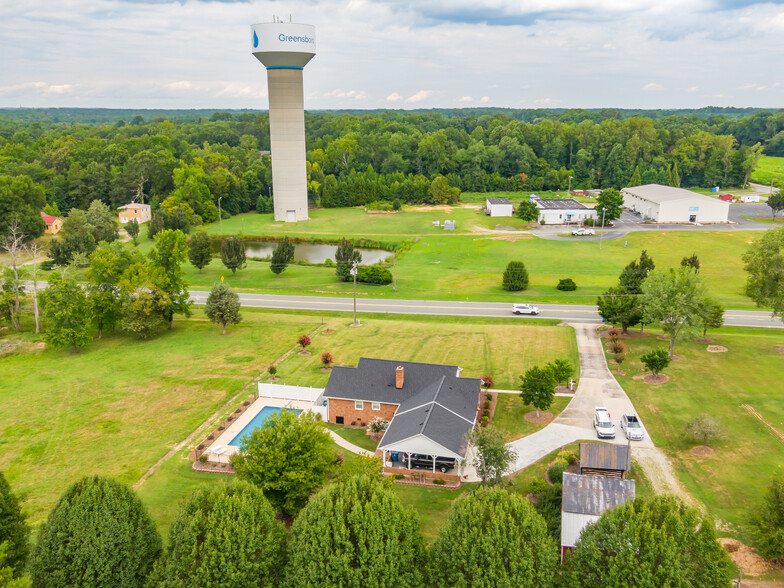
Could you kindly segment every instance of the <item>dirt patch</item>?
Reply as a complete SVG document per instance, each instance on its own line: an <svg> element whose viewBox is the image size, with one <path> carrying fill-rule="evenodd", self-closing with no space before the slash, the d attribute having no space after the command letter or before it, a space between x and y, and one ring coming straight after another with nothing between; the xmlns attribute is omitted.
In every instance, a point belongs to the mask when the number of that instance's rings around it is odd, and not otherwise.
<svg viewBox="0 0 784 588"><path fill-rule="evenodd" d="M418 207L413 207L409 208L410 211L419 212L430 212L432 211L443 212L447 215L453 211L453 208L449 206L420 206Z"/></svg>
<svg viewBox="0 0 784 588"><path fill-rule="evenodd" d="M706 446L698 445L690 449L690 454L697 456L711 456L715 451L711 448Z"/></svg>
<svg viewBox="0 0 784 588"><path fill-rule="evenodd" d="M710 338L700 338L696 339L696 342L703 344L710 344L714 342L714 340Z"/></svg>
<svg viewBox="0 0 784 588"><path fill-rule="evenodd" d="M0 345L0 353L3 353L11 351L19 345L15 343L3 343L1 344Z"/></svg>
<svg viewBox="0 0 784 588"><path fill-rule="evenodd" d="M334 333L334 330L328 329L321 332L323 333L320 334L329 335Z"/></svg>
<svg viewBox="0 0 784 588"><path fill-rule="evenodd" d="M622 376L626 376L626 372L620 369L616 369L611 371L612 374Z"/></svg>
<svg viewBox="0 0 784 588"><path fill-rule="evenodd" d="M298 352L298 355L303 356L310 356L311 354L311 352L307 351L302 351Z"/></svg>
<svg viewBox="0 0 784 588"><path fill-rule="evenodd" d="M45 349L46 347L46 343L44 342L39 342L34 345L34 349Z"/></svg>
<svg viewBox="0 0 784 588"><path fill-rule="evenodd" d="M658 408L654 405L650 404L646 404L646 408L653 414L658 414Z"/></svg>
<svg viewBox="0 0 784 588"><path fill-rule="evenodd" d="M489 240L499 240L504 241L515 242L525 240L530 240L535 237L528 235L523 235L521 236L505 236L493 237Z"/></svg>
<svg viewBox="0 0 784 588"><path fill-rule="evenodd" d="M330 367L324 367L320 368L320 371L324 373L328 373L331 372L332 368Z"/></svg>
<svg viewBox="0 0 784 588"><path fill-rule="evenodd" d="M669 341L670 339L671 338L664 336L660 335L656 337L658 341L659 340L664 341Z"/></svg>
<svg viewBox="0 0 784 588"><path fill-rule="evenodd" d="M730 557L737 566L743 568L744 574L755 576L760 576L768 572L772 567L770 563L753 551L750 547L735 539L729 538L720 538L718 540L728 553ZM745 587L746 583L744 580L743 584Z"/></svg>
<svg viewBox="0 0 784 588"><path fill-rule="evenodd" d="M569 394L574 394L574 391L570 390L568 386L560 385L562 386L557 386L555 390L557 394L558 393Z"/></svg>
<svg viewBox="0 0 784 588"><path fill-rule="evenodd" d="M269 377L268 379L267 377L267 382L273 382L278 381L281 379L278 377Z"/></svg>
<svg viewBox="0 0 784 588"><path fill-rule="evenodd" d="M645 383L650 384L656 385L665 383L670 380L670 376L663 374L646 374L642 379Z"/></svg>
<svg viewBox="0 0 784 588"><path fill-rule="evenodd" d="M682 360L682 357L679 356L674 354L671 359L673 361L678 361Z"/></svg>
<svg viewBox="0 0 784 588"><path fill-rule="evenodd" d="M776 351L776 352L784 354L784 346L778 346L773 349Z"/></svg>
<svg viewBox="0 0 784 588"><path fill-rule="evenodd" d="M720 345L710 345L707 347L707 351L713 353L719 353L728 352L728 348L725 347Z"/></svg>
<svg viewBox="0 0 784 588"><path fill-rule="evenodd" d="M528 412L524 417L527 422L535 424L545 423L551 421L553 418L553 413L546 411L540 411L538 417L536 411Z"/></svg>

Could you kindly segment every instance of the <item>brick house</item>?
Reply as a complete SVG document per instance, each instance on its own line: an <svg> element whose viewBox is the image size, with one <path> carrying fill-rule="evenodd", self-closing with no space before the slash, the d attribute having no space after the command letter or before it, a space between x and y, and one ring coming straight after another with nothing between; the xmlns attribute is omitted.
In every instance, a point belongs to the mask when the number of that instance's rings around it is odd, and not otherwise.
<svg viewBox="0 0 784 588"><path fill-rule="evenodd" d="M41 216L45 223L45 234L57 234L62 228L63 221L61 218L47 214L44 212L40 212Z"/></svg>
<svg viewBox="0 0 784 588"><path fill-rule="evenodd" d="M151 208L150 204L132 203L119 207L119 221L121 224L125 224L129 222L136 222L140 224L147 222L151 220Z"/></svg>
<svg viewBox="0 0 784 588"><path fill-rule="evenodd" d="M434 470L436 456L459 460L465 458L466 446L464 436L476 423L480 394L481 380L477 378L465 378L458 376L461 369L457 366L365 358L359 360L357 368L338 366L334 367L323 395L327 403L327 420L331 423L365 425L375 418L380 417L389 423L385 433L378 447L386 463L393 453L403 461L413 455L432 456Z"/></svg>

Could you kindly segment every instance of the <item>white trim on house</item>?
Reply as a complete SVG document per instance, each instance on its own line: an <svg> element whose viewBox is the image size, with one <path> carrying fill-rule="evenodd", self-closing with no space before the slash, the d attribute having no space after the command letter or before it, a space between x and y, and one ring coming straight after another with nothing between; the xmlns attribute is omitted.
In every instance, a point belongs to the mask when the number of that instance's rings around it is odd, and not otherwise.
<svg viewBox="0 0 784 588"><path fill-rule="evenodd" d="M463 460L462 456L450 450L426 436L422 434L418 434L406 439L383 446L379 445L376 450L396 451L404 453L414 453L442 457L450 457L459 460Z"/></svg>
<svg viewBox="0 0 784 588"><path fill-rule="evenodd" d="M355 400L357 399L354 400L355 406L355 410L364 410L364 401L362 400Z"/></svg>
<svg viewBox="0 0 784 588"><path fill-rule="evenodd" d="M378 411L382 410L381 409L381 403L379 402L372 402L371 405L371 410Z"/></svg>

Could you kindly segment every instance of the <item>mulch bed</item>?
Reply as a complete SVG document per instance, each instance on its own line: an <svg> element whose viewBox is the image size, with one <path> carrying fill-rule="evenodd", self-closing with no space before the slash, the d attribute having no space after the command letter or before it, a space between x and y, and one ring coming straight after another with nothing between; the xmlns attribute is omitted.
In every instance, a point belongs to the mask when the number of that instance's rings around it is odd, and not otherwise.
<svg viewBox="0 0 784 588"><path fill-rule="evenodd" d="M394 479L394 482L399 484L414 485L426 487L441 488L451 488L449 489L459 488L462 484L462 482L445 481L447 482L443 485L439 484L435 484L431 482L417 482L406 479Z"/></svg>
<svg viewBox="0 0 784 588"><path fill-rule="evenodd" d="M730 351L726 347L719 345L710 345L707 347L707 351L713 353L721 353Z"/></svg>
<svg viewBox="0 0 784 588"><path fill-rule="evenodd" d="M615 375L624 376L626 375L626 372L620 369L616 369L611 371L611 373Z"/></svg>
<svg viewBox="0 0 784 588"><path fill-rule="evenodd" d="M273 377L275 376L267 378L267 382L273 382L278 381L281 379L278 377Z"/></svg>
<svg viewBox="0 0 784 588"><path fill-rule="evenodd" d="M651 374L647 374L641 379L648 384L652 384L656 385L665 383L671 379L670 376L663 374L659 374L655 375Z"/></svg>
<svg viewBox="0 0 784 588"><path fill-rule="evenodd" d="M560 385L562 386L557 386L555 390L557 394L558 393L570 394L573 395L574 393L573 389L572 391L568 386Z"/></svg>
<svg viewBox="0 0 784 588"><path fill-rule="evenodd" d="M332 369L331 367L323 367L319 369L321 370L320 371L325 373L329 373Z"/></svg>
<svg viewBox="0 0 784 588"><path fill-rule="evenodd" d="M197 445L203 445L202 449L193 448L188 457L196 464L201 463L197 461L199 456L205 453L210 446L222 435L224 431L252 405L253 400L244 400L235 411L230 414L231 420L225 420L217 426L224 428L219 431L217 428L200 443ZM212 469L206 470L196 470L199 471L212 471ZM209 439L210 435L214 438Z"/></svg>
<svg viewBox="0 0 784 588"><path fill-rule="evenodd" d="M532 411L525 414L524 417L527 422L535 424L545 423L551 421L553 418L553 413L546 411L540 411L538 417L536 411Z"/></svg>
<svg viewBox="0 0 784 588"><path fill-rule="evenodd" d="M679 361L683 358L677 355L673 354L672 358L670 359L673 361Z"/></svg>
<svg viewBox="0 0 784 588"><path fill-rule="evenodd" d="M694 455L701 456L709 456L713 454L714 450L709 447L703 447L701 444L690 449L690 453Z"/></svg>
<svg viewBox="0 0 784 588"><path fill-rule="evenodd" d="M696 342L703 344L710 344L714 342L714 340L710 338L700 338L696 339Z"/></svg>
<svg viewBox="0 0 784 588"><path fill-rule="evenodd" d="M333 334L334 332L334 330L328 329L323 331L322 330L321 334L328 335Z"/></svg>
<svg viewBox="0 0 784 588"><path fill-rule="evenodd" d="M311 354L311 352L307 351L300 351L298 354L301 356L310 356Z"/></svg>
<svg viewBox="0 0 784 588"><path fill-rule="evenodd" d="M225 474L234 474L235 472L233 468L230 464L224 463L219 464L208 462L199 462L198 460L193 462L192 466L192 470L201 472Z"/></svg>
<svg viewBox="0 0 784 588"><path fill-rule="evenodd" d="M776 352L784 354L784 346L778 346L773 349L776 351Z"/></svg>

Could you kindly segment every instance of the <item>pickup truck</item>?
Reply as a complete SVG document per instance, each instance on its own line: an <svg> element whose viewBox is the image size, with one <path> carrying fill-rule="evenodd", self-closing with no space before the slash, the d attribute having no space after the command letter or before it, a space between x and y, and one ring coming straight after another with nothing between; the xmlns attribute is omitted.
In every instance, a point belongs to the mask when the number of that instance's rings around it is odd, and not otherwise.
<svg viewBox="0 0 784 588"><path fill-rule="evenodd" d="M432 456L423 454L411 454L411 467L414 468L432 469L433 465L433 461ZM456 467L456 460L452 458L442 457L436 457L435 469L443 473L444 473ZM400 456L402 463L407 465L407 460L404 454Z"/></svg>
<svg viewBox="0 0 784 588"><path fill-rule="evenodd" d="M592 229L587 229L583 227L582 227L575 229L572 231L572 235L575 236L591 236L595 235L595 231Z"/></svg>

